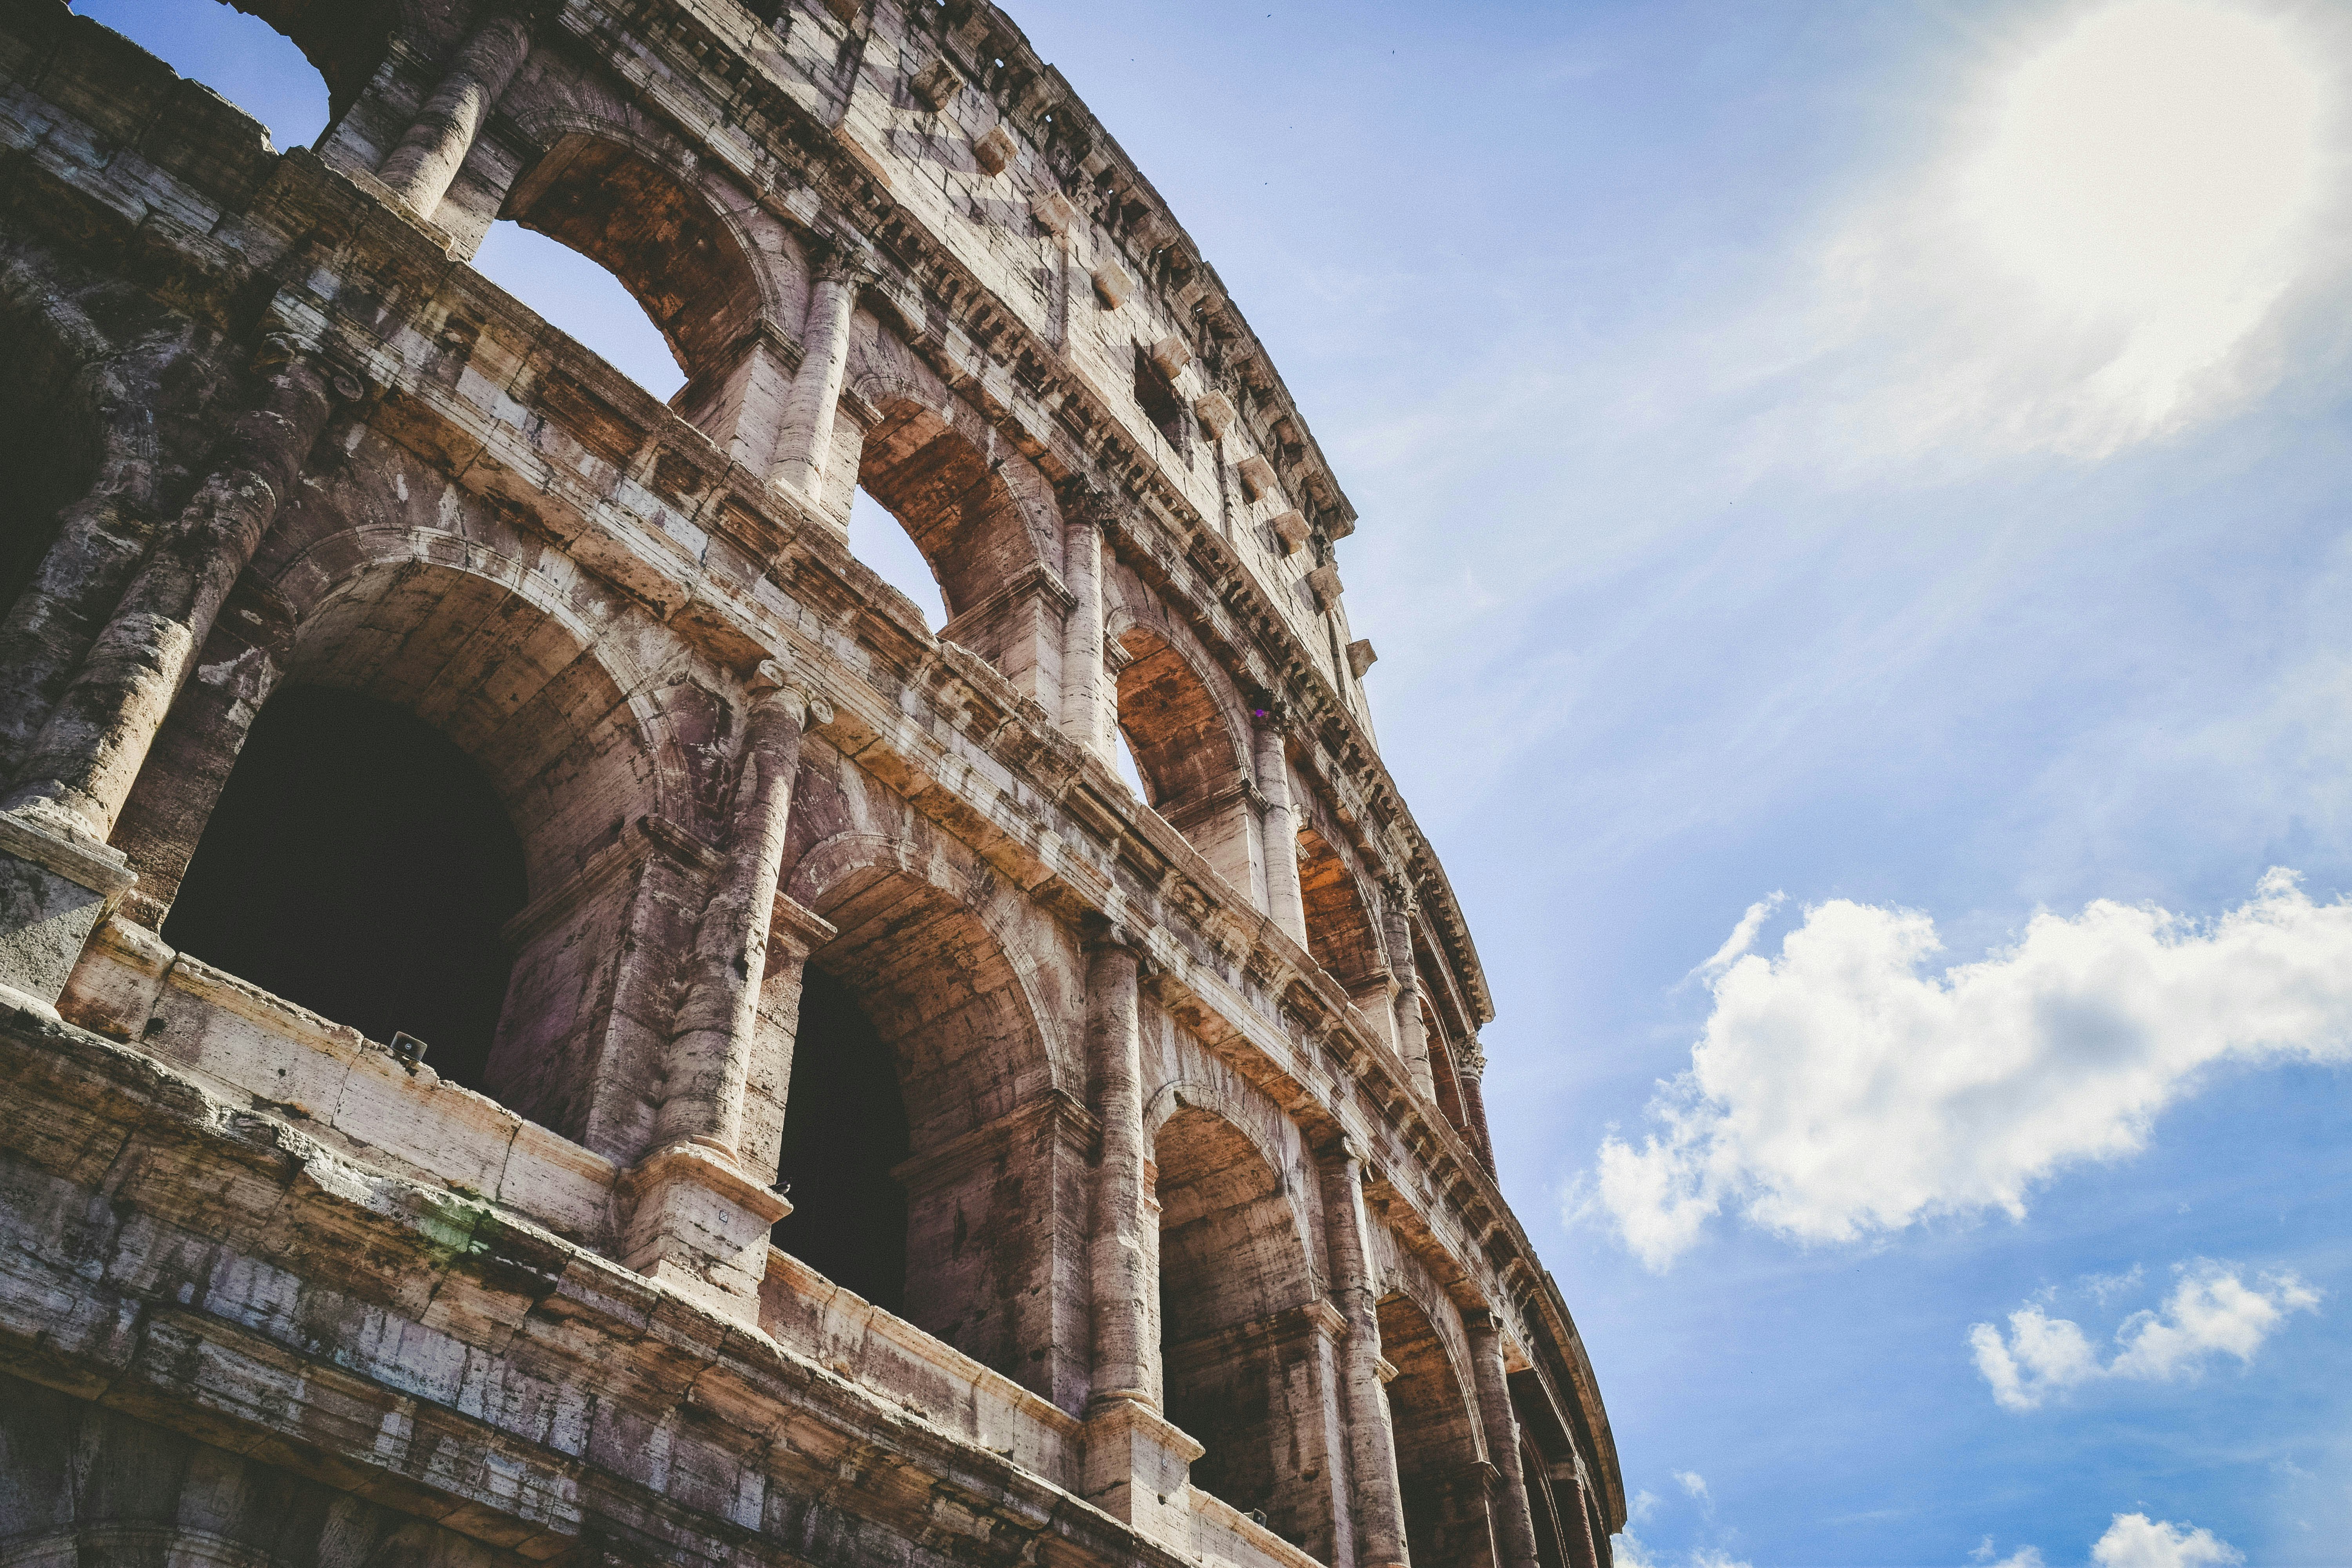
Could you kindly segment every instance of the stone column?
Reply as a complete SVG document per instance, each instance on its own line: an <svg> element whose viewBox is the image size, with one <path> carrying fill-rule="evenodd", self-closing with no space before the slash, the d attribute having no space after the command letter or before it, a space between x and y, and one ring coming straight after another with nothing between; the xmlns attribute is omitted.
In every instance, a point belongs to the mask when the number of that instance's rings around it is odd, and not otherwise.
<svg viewBox="0 0 2352 1568"><path fill-rule="evenodd" d="M1470 1124L1474 1147L1491 1177L1497 1174L1483 1096L1483 1074L1486 1064L1480 1040L1474 1033L1465 1050L1458 1055L1456 1063L1465 1113Z"/></svg>
<svg viewBox="0 0 2352 1568"><path fill-rule="evenodd" d="M1369 1224L1361 1192L1362 1149L1349 1139L1321 1158L1321 1170L1332 1296L1348 1325L1339 1348L1358 1558L1360 1568L1402 1568L1408 1557L1391 1410L1384 1392L1375 1286L1371 1275Z"/></svg>
<svg viewBox="0 0 2352 1568"><path fill-rule="evenodd" d="M1263 820L1268 914L1302 949L1307 945L1303 900L1297 860L1297 830L1289 789L1285 738L1287 727L1287 710L1277 701L1256 714L1255 764L1258 789L1265 802Z"/></svg>
<svg viewBox="0 0 2352 1568"><path fill-rule="evenodd" d="M382 165L378 178L419 216L430 219L457 176L489 113L530 52L530 36L525 18L501 6L481 22L461 46L442 81Z"/></svg>
<svg viewBox="0 0 2352 1568"><path fill-rule="evenodd" d="M1059 721L1064 733L1106 763L1111 762L1110 727L1104 722L1107 708L1115 712L1115 702L1106 703L1106 616L1102 580L1103 555L1102 503L1098 497L1085 493L1065 499L1063 580L1073 600L1064 622Z"/></svg>
<svg viewBox="0 0 2352 1568"><path fill-rule="evenodd" d="M1538 1568L1538 1559L1531 1510L1519 1452L1518 1427L1510 1400L1499 1323L1492 1311L1475 1310L1463 1316L1470 1339L1476 1394L1489 1459L1498 1473L1498 1485L1492 1498L1496 1543L1502 1568Z"/></svg>
<svg viewBox="0 0 2352 1568"><path fill-rule="evenodd" d="M1089 1502L1165 1543L1189 1542L1192 1519L1183 1499L1191 1462L1202 1456L1202 1447L1162 1416L1154 1369L1158 1238L1156 1207L1148 1202L1141 1090L1139 990L1146 964L1127 931L1108 924L1087 941L1086 1026L1090 1073L1098 1086L1095 1111L1101 1123L1087 1241L1091 1341L1090 1390L1084 1436L1084 1492Z"/></svg>
<svg viewBox="0 0 2352 1568"><path fill-rule="evenodd" d="M1096 1113L1101 1121L1101 1151L1096 1174L1088 1250L1093 1348L1090 1411L1124 1399L1156 1408L1160 1402L1150 1373L1150 1319L1156 1287L1143 1235L1146 1159L1139 1062L1139 986L1142 961L1128 932L1111 926L1087 943L1086 1021L1090 1072L1098 1089Z"/></svg>
<svg viewBox="0 0 2352 1568"><path fill-rule="evenodd" d="M874 275L863 254L844 247L829 250L817 263L803 334L803 360L786 401L768 482L773 487L789 489L814 502L822 500L824 473L845 373L851 322L861 288Z"/></svg>
<svg viewBox="0 0 2352 1568"><path fill-rule="evenodd" d="M759 1040L758 1011L800 743L805 721L825 711L793 684L787 671L772 661L761 664L750 682L753 693L730 819L727 855L698 927L686 987L664 1058L662 1101L656 1110L648 1152L622 1177L625 1262L731 1316L755 1321L769 1230L791 1207L765 1181L746 1172L740 1157L745 1100Z"/></svg>
<svg viewBox="0 0 2352 1568"><path fill-rule="evenodd" d="M1397 1047L1418 1092L1433 1104L1435 1099L1434 1079L1423 1010L1419 973L1411 934L1411 919L1418 905L1411 886L1401 877L1388 881L1381 920L1390 967L1400 986L1393 999Z"/></svg>
<svg viewBox="0 0 2352 1568"><path fill-rule="evenodd" d="M743 1102L803 729L814 705L780 664L765 660L751 678L751 699L730 813L726 863L698 923L685 993L665 1058L663 1099L656 1115L651 1145L656 1148L684 1141L699 1142L735 1156L740 1151Z"/></svg>
<svg viewBox="0 0 2352 1568"><path fill-rule="evenodd" d="M43 725L0 812L0 987L44 1011L54 1004L87 935L131 882L121 855L105 841L228 590L251 559L325 424L335 395L357 396L357 384L330 375L289 341L273 336L257 363L269 377L263 404L235 420L223 459L132 579L118 606Z"/></svg>

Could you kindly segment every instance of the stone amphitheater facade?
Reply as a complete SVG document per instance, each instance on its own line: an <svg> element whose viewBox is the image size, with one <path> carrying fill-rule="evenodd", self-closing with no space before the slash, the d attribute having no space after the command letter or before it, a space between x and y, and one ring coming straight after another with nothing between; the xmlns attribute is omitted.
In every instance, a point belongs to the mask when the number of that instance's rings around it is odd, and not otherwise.
<svg viewBox="0 0 2352 1568"><path fill-rule="evenodd" d="M1446 877L1381 762L1335 560L1357 517L1251 328L1152 187L1008 17L978 0L240 0L318 66L333 118L314 149L278 153L250 117L56 0L3 0L0 24L0 1563L1093 1564L1600 1566L1626 1510L1608 1418L1566 1303L1498 1192L1480 1096L1488 987ZM551 235L620 279L662 331L688 381L666 405L559 332L468 265L500 217ZM937 630L847 548L858 489L898 519L936 573L950 618ZM426 825L359 873L337 858L395 810ZM439 1018L480 992L479 1040ZM1150 802L1116 771L1123 736Z"/></svg>

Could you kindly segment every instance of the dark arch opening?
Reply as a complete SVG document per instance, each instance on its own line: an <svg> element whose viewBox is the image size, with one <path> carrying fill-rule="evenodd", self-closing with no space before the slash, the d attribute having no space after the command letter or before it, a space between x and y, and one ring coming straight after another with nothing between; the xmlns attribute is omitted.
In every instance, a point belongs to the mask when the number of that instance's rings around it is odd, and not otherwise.
<svg viewBox="0 0 2352 1568"><path fill-rule="evenodd" d="M1268 1529L1328 1561L1332 1540L1328 1489L1318 1488L1317 1414L1304 1407L1314 1328L1299 1307L1312 1290L1281 1176L1236 1127L1212 1112L1187 1107L1162 1125L1153 1147L1160 1216L1160 1302L1163 1407L1169 1419L1201 1443L1205 1452L1192 1464L1191 1483L1243 1511L1262 1510Z"/></svg>
<svg viewBox="0 0 2352 1568"><path fill-rule="evenodd" d="M1383 1390L1391 1410L1401 1495L1412 1562L1484 1568L1494 1557L1477 1440L1463 1385L1435 1329L1416 1303L1401 1294L1381 1300L1377 1308L1381 1353L1398 1371Z"/></svg>
<svg viewBox="0 0 2352 1568"><path fill-rule="evenodd" d="M1223 878L1245 897L1254 896L1263 877L1253 854L1250 810L1244 763L1215 697L1201 676L1158 631L1131 626L1118 635L1118 647L1128 659L1117 675L1117 727L1149 805L1189 840Z"/></svg>
<svg viewBox="0 0 2352 1568"><path fill-rule="evenodd" d="M894 1314L904 1315L907 1273L908 1204L894 1171L909 1154L909 1131L893 1054L846 984L813 965L803 973L778 1171L794 1211L773 1227L774 1244L845 1289Z"/></svg>
<svg viewBox="0 0 2352 1568"><path fill-rule="evenodd" d="M479 1089L513 963L500 931L527 897L522 847L492 787L461 749L410 712L381 700L324 687L283 687L261 709L202 837L162 933L172 945L381 1042L404 1030L430 1046L429 1062L442 1076Z"/></svg>

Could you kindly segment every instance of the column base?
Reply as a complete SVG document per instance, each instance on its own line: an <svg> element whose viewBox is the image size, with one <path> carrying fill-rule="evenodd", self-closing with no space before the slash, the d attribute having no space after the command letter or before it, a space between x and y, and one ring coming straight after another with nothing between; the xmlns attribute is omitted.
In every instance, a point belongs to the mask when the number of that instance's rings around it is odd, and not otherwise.
<svg viewBox="0 0 2352 1568"><path fill-rule="evenodd" d="M1205 1451L1202 1446L1149 1406L1130 1398L1107 1398L1090 1409L1084 1429L1084 1490L1087 1500L1146 1535L1168 1543L1182 1544L1191 1539L1191 1511L1185 1499L1190 1464Z"/></svg>
<svg viewBox="0 0 2352 1568"><path fill-rule="evenodd" d="M714 1311L756 1326L772 1226L792 1212L789 1201L740 1173L730 1152L700 1141L688 1141L650 1153L621 1176L615 1189L622 1201L621 1262L670 1287Z"/></svg>
<svg viewBox="0 0 2352 1568"><path fill-rule="evenodd" d="M93 930L136 880L120 852L89 836L79 823L37 801L0 814L0 991L9 994L0 1000L49 1017Z"/></svg>

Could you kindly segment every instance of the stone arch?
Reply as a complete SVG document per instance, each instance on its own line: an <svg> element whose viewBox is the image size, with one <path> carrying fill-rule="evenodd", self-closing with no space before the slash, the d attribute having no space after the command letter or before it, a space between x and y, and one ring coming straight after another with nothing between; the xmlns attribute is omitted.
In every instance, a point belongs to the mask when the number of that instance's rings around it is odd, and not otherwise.
<svg viewBox="0 0 2352 1568"><path fill-rule="evenodd" d="M805 964L844 985L896 1064L909 1157L892 1173L905 1192L907 1249L903 1314L908 1321L1067 1408L1082 1404L1086 1343L1070 1289L1082 1201L1086 1138L1059 1059L1063 1049L1042 996L1037 958L1000 906L1003 895L983 867L960 865L934 835L893 836L851 828L819 840L788 870L784 895L834 927L806 955ZM763 999L763 1011L794 1030L801 966L782 953L772 959L770 987L793 987L794 999ZM782 1044L787 1112L796 1037Z"/></svg>
<svg viewBox="0 0 2352 1568"><path fill-rule="evenodd" d="M1162 1405L1169 1418L1203 1446L1190 1472L1192 1484L1244 1511L1263 1510L1269 1529L1328 1561L1335 1537L1331 1489L1318 1483L1335 1457L1328 1453L1321 1405L1332 1374L1328 1307L1318 1290L1290 1174L1241 1120L1192 1100L1192 1085L1163 1089L1147 1118L1153 1152L1154 1198L1160 1212L1158 1315Z"/></svg>
<svg viewBox="0 0 2352 1568"><path fill-rule="evenodd" d="M1398 1370L1384 1388L1391 1413L1410 1556L1415 1562L1471 1565L1493 1562L1481 1429L1476 1411L1475 1384L1459 1350L1437 1326L1446 1321L1443 1299L1423 1299L1430 1293L1393 1289L1377 1303L1382 1357Z"/></svg>
<svg viewBox="0 0 2352 1568"><path fill-rule="evenodd" d="M550 110L524 117L523 130L545 150L509 186L499 215L556 240L595 262L620 281L656 326L689 383L680 399L690 399L698 385L725 379L765 322L782 321L784 300L773 270L754 261L764 249L742 220L740 205L715 198L705 175L646 139L575 111Z"/></svg>
<svg viewBox="0 0 2352 1568"><path fill-rule="evenodd" d="M552 893L635 816L648 813L690 821L694 784L673 717L657 700L658 672L644 665L603 616L542 572L486 542L387 521L361 520L304 540L268 573L293 622L290 679L372 689L421 713L470 752L507 736L483 761L530 847L533 899ZM461 697L455 682L481 682ZM575 760L560 773L550 771L565 756Z"/></svg>
<svg viewBox="0 0 2352 1568"><path fill-rule="evenodd" d="M929 397L912 379L870 374L861 374L851 386L875 416L856 445L856 483L900 521L938 576L950 624L966 623L991 605L1024 570L1047 560L1045 539L1003 472L1011 465L993 428L961 409L954 399Z"/></svg>
<svg viewBox="0 0 2352 1568"><path fill-rule="evenodd" d="M1302 824L1297 834L1298 868L1309 952L1318 963L1377 1018L1388 1005L1390 973L1371 900L1349 858L1327 837L1319 824Z"/></svg>
<svg viewBox="0 0 2352 1568"><path fill-rule="evenodd" d="M1181 639L1122 610L1109 617L1108 639L1120 657L1116 680L1117 719L1145 788L1148 804L1183 836L1244 898L1262 906L1264 873L1251 803L1248 755L1232 704L1220 700L1218 688L1205 676Z"/></svg>
<svg viewBox="0 0 2352 1568"><path fill-rule="evenodd" d="M281 552L240 583L240 594L263 594L289 623L284 637L261 652L289 680L380 699L409 711L449 738L480 769L521 843L529 900L504 928L512 963L482 1086L517 1111L592 1148L618 1147L594 1122L599 1085L616 1038L613 988L625 953L624 931L650 877L680 878L634 825L661 817L683 794L684 772L646 673L593 614L510 555L453 533L346 517L346 465L285 520ZM131 798L144 821L178 825L182 865L199 837L247 727L276 681L267 673L246 691L247 709L236 724L208 726L229 748L215 772L173 770L160 744ZM181 702L203 700L202 670Z"/></svg>

